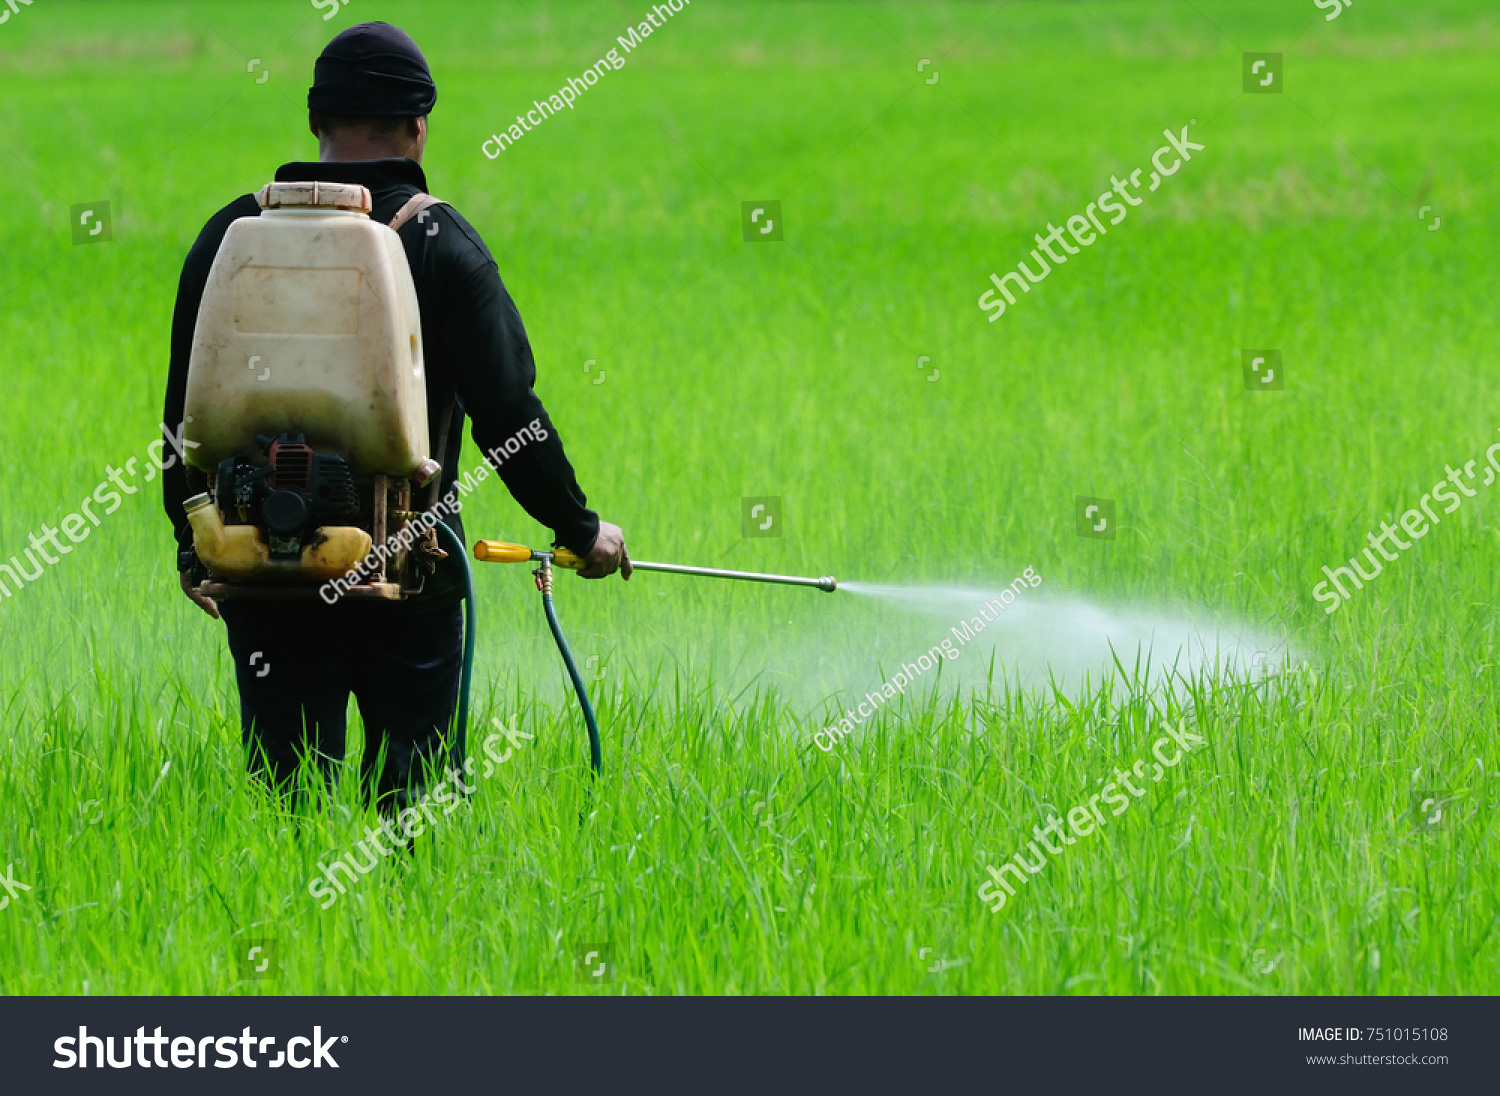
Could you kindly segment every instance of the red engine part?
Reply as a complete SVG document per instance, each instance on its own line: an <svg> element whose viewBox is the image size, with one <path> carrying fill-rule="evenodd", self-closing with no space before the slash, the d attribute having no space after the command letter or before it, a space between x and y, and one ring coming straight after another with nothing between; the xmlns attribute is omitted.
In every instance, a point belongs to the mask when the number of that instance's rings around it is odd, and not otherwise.
<svg viewBox="0 0 1500 1096"><path fill-rule="evenodd" d="M273 490L288 490L306 496L310 493L315 453L311 446L303 442L295 442L278 439L271 443L267 451L268 461L276 470L268 479L268 486Z"/></svg>

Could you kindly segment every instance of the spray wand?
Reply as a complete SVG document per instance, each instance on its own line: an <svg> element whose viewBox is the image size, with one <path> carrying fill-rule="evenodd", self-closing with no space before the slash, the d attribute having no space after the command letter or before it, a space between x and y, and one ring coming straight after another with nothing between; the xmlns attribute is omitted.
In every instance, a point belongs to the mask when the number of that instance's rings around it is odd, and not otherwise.
<svg viewBox="0 0 1500 1096"><path fill-rule="evenodd" d="M601 748L597 722L582 679L560 626L553 602L552 590L554 566L578 571L586 562L568 549L538 550L505 541L479 540L474 547L474 557L480 561L513 563L534 562L538 564L535 574L550 629L564 662L582 710L589 738L591 768L596 777L601 770ZM632 567L637 570L812 587L831 593L838 588L834 576L811 578L641 561L632 561Z"/></svg>
<svg viewBox="0 0 1500 1096"><path fill-rule="evenodd" d="M832 593L837 587L837 581L832 575L816 578L790 576L631 560L633 568L638 570L814 587ZM522 545L499 541L480 540L474 546L474 556L481 561L500 562L530 562L549 558L552 566L575 570L582 568L586 562L566 548L549 551L534 550Z"/></svg>

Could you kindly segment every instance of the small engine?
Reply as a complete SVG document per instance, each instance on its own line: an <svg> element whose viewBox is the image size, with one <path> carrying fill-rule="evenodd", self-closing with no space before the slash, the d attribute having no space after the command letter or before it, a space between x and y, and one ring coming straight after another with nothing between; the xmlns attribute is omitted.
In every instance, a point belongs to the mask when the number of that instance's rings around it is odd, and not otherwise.
<svg viewBox="0 0 1500 1096"><path fill-rule="evenodd" d="M359 514L360 504L349 466L342 456L315 453L302 434L283 433L273 439L263 434L256 437L269 463L259 467L241 455L225 459L219 465L215 499L225 521L259 525L264 529L272 558L298 558L308 532L336 518Z"/></svg>

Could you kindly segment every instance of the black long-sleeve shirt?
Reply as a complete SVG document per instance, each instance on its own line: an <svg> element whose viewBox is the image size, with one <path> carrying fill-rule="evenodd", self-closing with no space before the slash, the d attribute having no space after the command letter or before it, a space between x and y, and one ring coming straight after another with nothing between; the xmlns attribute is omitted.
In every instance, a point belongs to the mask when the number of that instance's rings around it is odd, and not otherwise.
<svg viewBox="0 0 1500 1096"><path fill-rule="evenodd" d="M554 531L555 542L583 555L591 549L600 527L596 514L587 508L560 437L534 390L535 362L519 313L500 279L497 264L473 227L450 206L434 206L424 222L413 217L399 232L414 281L421 319L430 439L435 448L443 434L443 418L451 412L446 453L434 454L443 467L440 495L447 497L457 473L465 414L473 420L472 437L485 454L537 418L548 431L546 441L530 441L496 468L513 496L533 518ZM232 221L261 213L254 196L246 194L223 208L209 220L188 254L180 280L172 328L170 364L163 423L170 433L183 422L187 374L196 320L212 262ZM412 195L426 191L425 174L414 160L395 158L370 161L284 164L276 173L276 181L316 181L362 184L372 192L372 219L386 224ZM191 545L192 535L183 506L184 499L207 488L205 476L178 461L163 472L164 504L180 549ZM449 606L460 597L461 577L455 560L444 560L417 601L424 611ZM464 534L457 514L446 519L462 539Z"/></svg>

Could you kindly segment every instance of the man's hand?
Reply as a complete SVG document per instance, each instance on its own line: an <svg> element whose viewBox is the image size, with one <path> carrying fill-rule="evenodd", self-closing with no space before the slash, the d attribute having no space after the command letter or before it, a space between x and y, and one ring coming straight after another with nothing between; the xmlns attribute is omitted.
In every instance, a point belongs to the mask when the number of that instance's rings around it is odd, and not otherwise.
<svg viewBox="0 0 1500 1096"><path fill-rule="evenodd" d="M199 593L187 573L179 572L180 585L184 594L205 612L216 620L221 619L219 610L215 602L210 598Z"/></svg>
<svg viewBox="0 0 1500 1096"><path fill-rule="evenodd" d="M585 565L578 572L582 578L593 579L606 577L618 570L624 579L629 580L633 569L626 550L623 532L617 525L601 521L597 537L592 548L585 559Z"/></svg>

